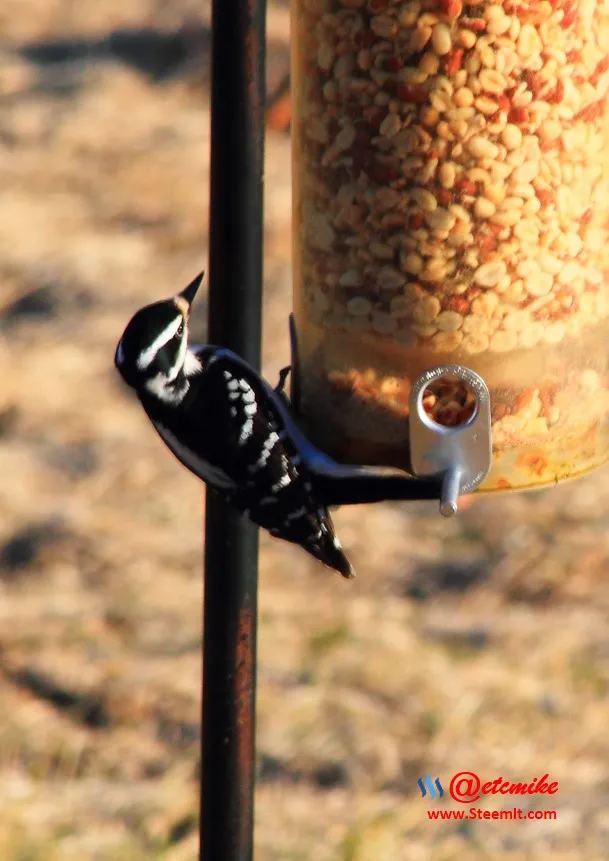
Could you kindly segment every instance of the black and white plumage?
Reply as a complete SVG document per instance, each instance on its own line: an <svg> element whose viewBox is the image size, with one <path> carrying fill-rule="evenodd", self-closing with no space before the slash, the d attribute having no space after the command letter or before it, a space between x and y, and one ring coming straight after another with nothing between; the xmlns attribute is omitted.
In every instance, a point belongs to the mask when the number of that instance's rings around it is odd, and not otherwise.
<svg viewBox="0 0 609 861"><path fill-rule="evenodd" d="M355 574L340 545L328 511L328 505L410 498L437 498L439 485L434 479L416 483L405 475L389 475L361 468L341 466L311 445L297 426L285 397L259 376L245 361L231 351L211 345L189 348L187 324L190 307L202 279L203 273L174 298L144 307L130 321L118 345L114 363L125 381L135 390L147 414L164 441L182 464L257 524L276 536L299 545L320 561L349 578Z"/></svg>

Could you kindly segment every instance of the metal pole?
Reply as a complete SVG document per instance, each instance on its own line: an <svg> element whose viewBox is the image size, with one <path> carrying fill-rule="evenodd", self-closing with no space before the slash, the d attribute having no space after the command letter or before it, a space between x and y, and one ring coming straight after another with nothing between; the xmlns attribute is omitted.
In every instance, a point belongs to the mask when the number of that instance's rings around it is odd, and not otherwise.
<svg viewBox="0 0 609 861"><path fill-rule="evenodd" d="M253 825L258 537L256 528L211 492L207 496L205 546L200 838L200 859L207 861L250 861L253 855ZM262 195L265 74L265 0L212 0L212 60L209 341L230 348L255 367L260 366L263 226Z"/></svg>

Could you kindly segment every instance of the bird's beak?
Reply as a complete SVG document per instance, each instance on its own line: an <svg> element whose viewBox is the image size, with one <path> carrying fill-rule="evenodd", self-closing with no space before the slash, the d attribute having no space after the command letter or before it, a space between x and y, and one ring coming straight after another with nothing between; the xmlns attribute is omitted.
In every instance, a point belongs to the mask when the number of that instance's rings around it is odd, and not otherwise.
<svg viewBox="0 0 609 861"><path fill-rule="evenodd" d="M184 290L180 292L176 298L176 303L184 312L187 317L190 310L190 307L193 301L204 276L204 272L201 272Z"/></svg>

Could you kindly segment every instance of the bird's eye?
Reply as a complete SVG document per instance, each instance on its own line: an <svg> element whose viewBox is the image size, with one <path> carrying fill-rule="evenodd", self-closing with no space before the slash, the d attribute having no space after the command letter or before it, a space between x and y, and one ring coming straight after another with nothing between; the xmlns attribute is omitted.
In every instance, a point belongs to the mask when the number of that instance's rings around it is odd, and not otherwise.
<svg viewBox="0 0 609 861"><path fill-rule="evenodd" d="M184 331L184 321L182 321L177 331L177 335L179 336L182 336Z"/></svg>

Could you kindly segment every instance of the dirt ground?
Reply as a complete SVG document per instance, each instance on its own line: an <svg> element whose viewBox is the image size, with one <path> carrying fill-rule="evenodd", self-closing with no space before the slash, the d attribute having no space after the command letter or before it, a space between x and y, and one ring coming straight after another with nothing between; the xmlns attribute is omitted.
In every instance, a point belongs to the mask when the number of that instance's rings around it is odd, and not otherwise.
<svg viewBox="0 0 609 861"><path fill-rule="evenodd" d="M201 487L166 452L112 368L114 345L133 310L184 285L206 264L209 145L206 68L209 39L205 2L132 0L79 3L68 0L5 0L0 7L0 576L0 855L5 861L111 861L195 859L201 624ZM609 584L609 484L606 471L566 486L533 494L484 498L453 521L441 520L432 504L384 505L338 512L335 523L360 576L350 584L319 567L298 550L263 536L260 587L257 845L258 861L439 861L491 859L603 859L609 857ZM265 372L273 380L288 355L286 320L290 307L290 143L287 135L270 132L267 146ZM430 822L427 809L456 809L455 802L422 800L416 781L429 773L447 785L458 770L528 781L547 773L561 785L556 796L523 799L524 809L556 807L557 821ZM287 54L287 8L271 7L269 26L274 43L271 75L279 76ZM204 335L205 301L200 301L194 331ZM501 808L499 796L480 802L487 810Z"/></svg>

